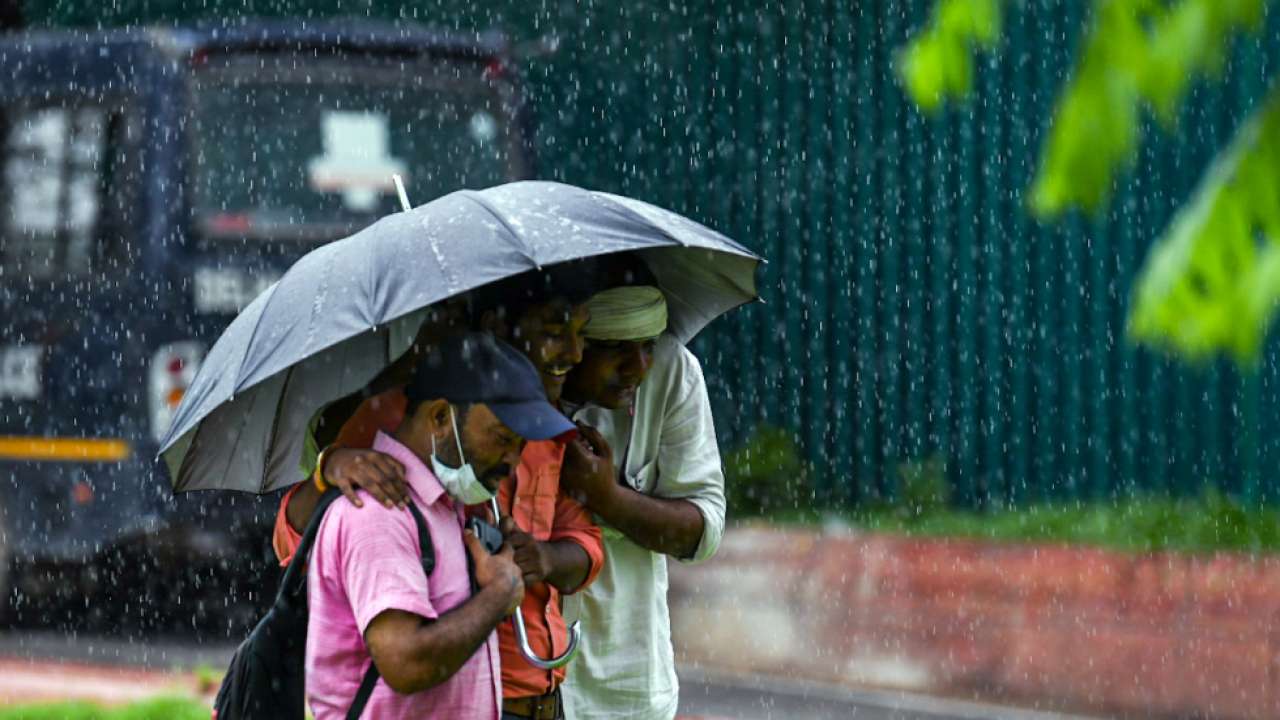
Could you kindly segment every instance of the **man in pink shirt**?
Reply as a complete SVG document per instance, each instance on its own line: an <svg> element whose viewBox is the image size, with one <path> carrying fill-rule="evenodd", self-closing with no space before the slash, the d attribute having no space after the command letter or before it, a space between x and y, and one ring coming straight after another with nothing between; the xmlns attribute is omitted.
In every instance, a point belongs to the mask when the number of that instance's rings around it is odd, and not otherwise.
<svg viewBox="0 0 1280 720"><path fill-rule="evenodd" d="M464 526L463 505L485 502L518 462L524 439L548 439L574 432L574 426L548 403L536 370L524 355L488 335L472 333L451 340L421 361L405 392L408 402L404 421L394 434L378 433L373 447L403 464L411 501L421 512L435 552L435 570L428 576L422 565L417 525L407 509L368 502L362 510L342 501L330 505L321 522L308 565L309 619L306 652L307 699L316 720L344 719L366 686L363 718L443 718L497 720L501 705L500 673L496 625L522 602L524 586L510 546L491 556ZM475 592L467 566L469 555L474 571Z"/></svg>

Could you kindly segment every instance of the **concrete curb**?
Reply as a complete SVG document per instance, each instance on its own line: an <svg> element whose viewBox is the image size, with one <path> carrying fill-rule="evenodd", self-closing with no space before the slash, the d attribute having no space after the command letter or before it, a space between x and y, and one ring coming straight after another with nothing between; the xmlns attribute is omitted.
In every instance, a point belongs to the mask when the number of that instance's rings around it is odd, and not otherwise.
<svg viewBox="0 0 1280 720"><path fill-rule="evenodd" d="M672 629L680 660L723 672L774 675L783 667L788 677L851 687L885 687L915 693L958 697L1021 698L1099 713L1236 718L1280 718L1280 623L1280 559L1233 555L1125 554L1089 548L996 544L965 540L909 538L838 530L783 529L756 526L730 529L715 559L696 567L671 563Z"/></svg>

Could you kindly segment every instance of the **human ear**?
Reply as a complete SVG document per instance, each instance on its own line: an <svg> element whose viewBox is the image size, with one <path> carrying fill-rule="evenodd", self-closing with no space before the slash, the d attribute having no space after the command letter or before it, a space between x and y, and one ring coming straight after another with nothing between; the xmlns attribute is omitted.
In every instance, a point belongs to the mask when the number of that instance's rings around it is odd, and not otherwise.
<svg viewBox="0 0 1280 720"><path fill-rule="evenodd" d="M425 422L430 433L438 439L447 434L450 427L449 415L450 403L444 399L437 399L424 404L419 411Z"/></svg>

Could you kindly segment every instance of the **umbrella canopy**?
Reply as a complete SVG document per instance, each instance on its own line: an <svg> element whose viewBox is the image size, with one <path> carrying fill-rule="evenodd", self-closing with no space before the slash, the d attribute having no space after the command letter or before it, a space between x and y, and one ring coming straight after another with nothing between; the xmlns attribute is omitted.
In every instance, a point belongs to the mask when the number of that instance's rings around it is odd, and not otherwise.
<svg viewBox="0 0 1280 720"><path fill-rule="evenodd" d="M324 405L363 387L408 348L430 305L522 272L572 260L624 251L636 251L651 269L668 301L669 331L685 343L715 317L757 297L754 274L760 258L732 240L689 219L641 201L552 182L526 181L475 191L458 191L409 211L384 218L356 234L309 252L235 318L205 359L160 447L176 491L229 488L264 494L299 481L307 423Z"/></svg>

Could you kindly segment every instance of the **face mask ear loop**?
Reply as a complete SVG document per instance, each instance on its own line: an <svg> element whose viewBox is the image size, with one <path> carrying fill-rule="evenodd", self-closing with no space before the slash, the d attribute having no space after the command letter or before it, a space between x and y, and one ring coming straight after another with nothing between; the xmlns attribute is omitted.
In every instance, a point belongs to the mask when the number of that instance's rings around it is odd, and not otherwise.
<svg viewBox="0 0 1280 720"><path fill-rule="evenodd" d="M465 457L456 423L456 416L452 405L450 405L450 410L451 424L454 432L461 463L459 467L465 467L467 463ZM489 501L490 507L493 514L495 525L500 519L499 507L497 497L497 493L493 493Z"/></svg>
<svg viewBox="0 0 1280 720"><path fill-rule="evenodd" d="M462 465L466 464L464 455L456 422L456 417L452 405L450 406L451 420L458 448L459 455L462 460ZM489 504L496 525L501 517L499 510L499 506L496 492L490 497Z"/></svg>
<svg viewBox="0 0 1280 720"><path fill-rule="evenodd" d="M456 423L456 417L452 405L450 405L450 415L452 428L454 433L460 460L459 468L467 464L460 439L460 435Z"/></svg>

